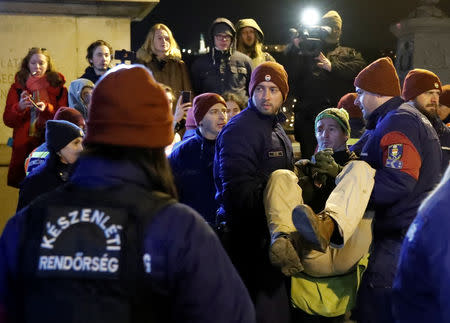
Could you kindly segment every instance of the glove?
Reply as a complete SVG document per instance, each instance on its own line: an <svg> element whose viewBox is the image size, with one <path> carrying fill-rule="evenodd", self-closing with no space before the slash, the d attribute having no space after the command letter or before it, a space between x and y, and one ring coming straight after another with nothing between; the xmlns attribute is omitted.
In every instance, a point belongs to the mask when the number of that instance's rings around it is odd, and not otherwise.
<svg viewBox="0 0 450 323"><path fill-rule="evenodd" d="M333 149L327 148L317 153L313 156L312 161L315 165L313 167L315 172L328 175L333 178L334 178L342 171L343 167L336 163L333 157Z"/></svg>

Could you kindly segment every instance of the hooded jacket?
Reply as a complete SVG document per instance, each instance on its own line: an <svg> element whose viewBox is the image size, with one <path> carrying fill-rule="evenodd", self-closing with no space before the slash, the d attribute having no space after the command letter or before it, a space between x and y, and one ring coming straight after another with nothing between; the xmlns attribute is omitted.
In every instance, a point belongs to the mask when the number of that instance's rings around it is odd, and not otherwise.
<svg viewBox="0 0 450 323"><path fill-rule="evenodd" d="M77 110L82 114L84 119L87 120L88 116L88 108L82 99L81 95L82 91L85 87L94 88L94 84L90 79L81 78L76 80L72 81L69 87L69 96L68 100L69 102L69 106Z"/></svg>
<svg viewBox="0 0 450 323"><path fill-rule="evenodd" d="M250 27L256 30L256 36L257 34L255 45L258 44L256 43L262 44L264 40L264 33L254 19L250 18L245 18L247 19L241 19L237 22L236 27L237 35L239 35L239 31L244 28L246 27ZM253 58L252 57L253 68L257 67L260 64L267 61L271 61L275 62L275 59L267 52L262 52L262 55L257 56Z"/></svg>
<svg viewBox="0 0 450 323"><path fill-rule="evenodd" d="M217 18L211 25L209 34L211 43L211 51L198 57L192 66L192 77L195 94L199 94L207 92L213 92L221 95L225 92L230 91L246 97L248 96L248 86L252 70L252 63L249 57L235 50L235 37L236 33L233 25L227 18ZM214 26L221 23L228 25L232 31L232 39L230 47L227 51L220 51L215 48L214 43L214 36L213 34Z"/></svg>

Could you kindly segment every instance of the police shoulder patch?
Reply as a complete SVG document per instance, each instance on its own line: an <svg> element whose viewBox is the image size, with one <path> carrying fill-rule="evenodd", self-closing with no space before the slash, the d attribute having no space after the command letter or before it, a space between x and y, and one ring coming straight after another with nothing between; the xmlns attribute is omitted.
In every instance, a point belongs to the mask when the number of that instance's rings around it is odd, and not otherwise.
<svg viewBox="0 0 450 323"><path fill-rule="evenodd" d="M403 167L403 162L400 160L403 154L403 144L393 144L388 146L388 154L385 165L387 167L397 169L402 169Z"/></svg>

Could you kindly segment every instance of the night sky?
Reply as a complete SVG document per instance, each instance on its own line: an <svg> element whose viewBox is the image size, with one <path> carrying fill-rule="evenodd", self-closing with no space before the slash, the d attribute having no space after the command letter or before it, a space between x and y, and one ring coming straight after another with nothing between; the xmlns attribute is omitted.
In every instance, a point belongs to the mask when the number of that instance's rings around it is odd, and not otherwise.
<svg viewBox="0 0 450 323"><path fill-rule="evenodd" d="M230 0L226 1L196 0L192 1L180 0L160 0L160 2L148 16L140 22L133 22L131 28L131 41L132 50L137 50L141 45L149 29L154 23L161 22L169 26L181 48L187 48L198 49L199 33L206 33L212 21L217 17L226 17L235 23L240 18L254 18L263 30L266 44L285 44L288 40L288 29L295 26L299 22L301 10L306 7L313 6L319 9L322 14L329 10L337 10L343 19L343 34L340 43L345 46L353 47L362 52L365 57L369 59L378 57L381 50L396 48L396 39L389 30L390 25L405 18L417 7L418 1L414 0L310 0L303 1L295 0L256 1L252 0ZM441 0L438 6L448 15L450 14L450 0Z"/></svg>

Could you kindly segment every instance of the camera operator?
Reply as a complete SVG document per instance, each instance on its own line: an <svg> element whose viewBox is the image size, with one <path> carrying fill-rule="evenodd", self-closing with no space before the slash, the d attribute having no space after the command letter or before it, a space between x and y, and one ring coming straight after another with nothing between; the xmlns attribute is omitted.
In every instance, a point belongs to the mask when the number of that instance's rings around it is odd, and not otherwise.
<svg viewBox="0 0 450 323"><path fill-rule="evenodd" d="M325 108L335 106L339 100L344 94L352 91L354 78L366 64L361 54L354 49L340 46L339 42L342 29L342 19L336 11L329 11L321 19L320 26L311 28L311 35L308 28L291 29L292 43L288 45L285 51L286 66L289 76L293 95L297 98L297 104L295 108L295 120L294 125L295 139L300 142L303 157L313 155L317 144L314 135L314 120L317 114Z"/></svg>

